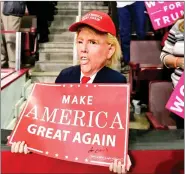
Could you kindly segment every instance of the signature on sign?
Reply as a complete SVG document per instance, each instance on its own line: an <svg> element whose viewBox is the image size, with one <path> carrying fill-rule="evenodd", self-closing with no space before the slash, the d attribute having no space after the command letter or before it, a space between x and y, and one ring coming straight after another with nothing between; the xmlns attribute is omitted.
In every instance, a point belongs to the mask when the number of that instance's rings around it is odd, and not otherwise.
<svg viewBox="0 0 185 174"><path fill-rule="evenodd" d="M95 153L102 152L106 152L104 151L108 152L108 148L104 148L100 149L96 148L98 149L94 149L94 147L90 147L92 148L89 150L88 149L88 153L94 152Z"/></svg>

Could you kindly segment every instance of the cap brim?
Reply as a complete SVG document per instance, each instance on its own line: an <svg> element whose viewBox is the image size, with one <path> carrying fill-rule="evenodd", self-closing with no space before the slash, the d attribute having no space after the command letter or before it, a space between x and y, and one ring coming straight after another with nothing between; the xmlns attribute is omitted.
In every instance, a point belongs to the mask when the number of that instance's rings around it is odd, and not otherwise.
<svg viewBox="0 0 185 174"><path fill-rule="evenodd" d="M95 25L84 22L77 22L73 24L69 27L69 31L76 32L81 25L87 25L97 30L97 31L106 32L107 33L105 30Z"/></svg>

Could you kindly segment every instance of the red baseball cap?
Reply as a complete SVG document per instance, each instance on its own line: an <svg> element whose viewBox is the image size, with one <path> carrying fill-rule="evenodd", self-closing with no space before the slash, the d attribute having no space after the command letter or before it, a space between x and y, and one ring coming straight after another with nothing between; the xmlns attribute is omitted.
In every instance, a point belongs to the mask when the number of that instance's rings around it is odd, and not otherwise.
<svg viewBox="0 0 185 174"><path fill-rule="evenodd" d="M70 31L74 32L77 31L78 27L82 25L83 24L87 25L99 31L109 33L115 36L116 36L116 29L114 24L112 20L109 15L103 12L94 10L93 11L86 13L82 18L80 22L73 23L69 28L69 32Z"/></svg>

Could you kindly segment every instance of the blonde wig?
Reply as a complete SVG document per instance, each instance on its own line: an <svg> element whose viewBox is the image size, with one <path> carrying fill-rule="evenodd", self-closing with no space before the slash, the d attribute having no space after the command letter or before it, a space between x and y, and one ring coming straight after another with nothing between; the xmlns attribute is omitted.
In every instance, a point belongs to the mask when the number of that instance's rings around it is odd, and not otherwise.
<svg viewBox="0 0 185 174"><path fill-rule="evenodd" d="M182 20L179 24L179 25L178 28L179 26L179 31L184 32L184 20Z"/></svg>

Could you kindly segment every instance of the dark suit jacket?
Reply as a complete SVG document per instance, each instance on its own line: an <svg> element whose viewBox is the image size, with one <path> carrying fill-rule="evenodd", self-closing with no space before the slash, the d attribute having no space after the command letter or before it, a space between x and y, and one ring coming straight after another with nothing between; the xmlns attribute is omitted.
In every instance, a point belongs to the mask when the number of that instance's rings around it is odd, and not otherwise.
<svg viewBox="0 0 185 174"><path fill-rule="evenodd" d="M97 74L93 82L94 83L126 83L126 78L120 73L114 70L107 67L103 67ZM57 78L56 77L55 83L80 83L80 80L81 70L79 65L75 66L73 66L65 69L61 71Z"/></svg>

